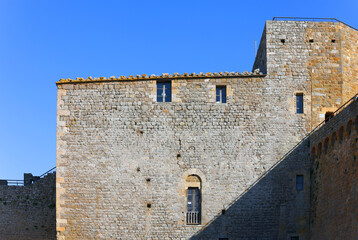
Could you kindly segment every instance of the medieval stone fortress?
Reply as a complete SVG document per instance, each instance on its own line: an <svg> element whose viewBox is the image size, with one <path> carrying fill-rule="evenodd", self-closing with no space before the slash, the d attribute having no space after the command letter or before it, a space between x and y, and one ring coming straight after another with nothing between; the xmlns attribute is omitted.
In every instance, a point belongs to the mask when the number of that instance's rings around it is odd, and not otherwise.
<svg viewBox="0 0 358 240"><path fill-rule="evenodd" d="M195 73L130 76L126 77L61 79L58 83L57 127L56 210L45 205L50 201L41 201L41 213L32 210L38 207L24 202L20 187L2 186L0 194L0 210L2 223L11 220L14 226L0 229L0 239L96 239L274 239L291 240L314 239L358 239L357 157L358 147L358 30L341 22L330 19L293 19L279 18L266 22L252 72ZM51 190L55 187L50 175L30 185L34 192L47 181ZM43 227L26 226L31 217L48 223ZM21 217L28 230L16 223ZM48 197L55 192L48 191Z"/></svg>

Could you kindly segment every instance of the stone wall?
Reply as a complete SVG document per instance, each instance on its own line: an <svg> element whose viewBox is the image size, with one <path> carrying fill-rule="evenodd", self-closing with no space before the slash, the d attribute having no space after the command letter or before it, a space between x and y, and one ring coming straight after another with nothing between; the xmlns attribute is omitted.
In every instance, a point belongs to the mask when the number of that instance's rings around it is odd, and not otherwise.
<svg viewBox="0 0 358 240"><path fill-rule="evenodd" d="M266 26L265 26L263 31L261 39L258 50L256 55L255 60L252 71L253 71L256 69L260 69L260 71L266 74L267 72L267 61L266 42Z"/></svg>
<svg viewBox="0 0 358 240"><path fill-rule="evenodd" d="M349 101L347 100L358 92L358 84L356 84L358 77L358 56L357 58L358 50L358 31L351 28L347 26L343 26L342 31L342 41L341 45L344 52L345 53L342 58L343 78L344 85L343 88L343 101Z"/></svg>
<svg viewBox="0 0 358 240"><path fill-rule="evenodd" d="M28 240L49 239L54 240L56 237L55 201L55 173L51 173L29 186L0 186L0 239L9 240L30 239Z"/></svg>
<svg viewBox="0 0 358 240"><path fill-rule="evenodd" d="M58 134L57 171L58 175L57 204L58 239L79 238L113 238L124 236L134 239L147 238L157 239L194 237L203 227L230 205L266 171L303 137L307 123L294 113L287 113L287 90L287 82L270 81L262 76L250 77L209 77L172 80L173 103L156 103L156 80L137 80L100 82L75 84L69 83L58 85ZM276 238L279 233L281 205L296 199L297 194L291 195L279 187L284 183L290 183L286 186L292 194L296 171L304 172L305 165L296 163L290 167L281 167L293 171L281 172L282 182L276 177L270 177L255 190L256 200L246 210L248 214L229 210L237 220L229 226L232 231L225 227L211 232L216 237L223 235L233 238L265 235L269 238ZM185 177L189 174L197 174L202 180L202 225L185 225ZM227 104L215 103L215 85L226 85L228 91ZM302 211L294 210L308 219L309 202ZM293 220L295 229L301 228L300 222ZM290 209L285 209L283 215L290 216ZM310 193L302 193L302 199ZM257 216L250 219L250 214ZM149 202L152 208L147 208Z"/></svg>
<svg viewBox="0 0 358 240"><path fill-rule="evenodd" d="M342 24L286 21L267 21L254 66L267 70L267 75L255 73L218 73L151 76L143 75L124 77L74 79L58 81L57 148L57 233L59 239L112 239L124 236L129 239L206 239L210 238L249 239L286 239L292 236L298 236L302 239L309 239L310 193L310 175L309 140L299 141L311 130L313 125L323 120L321 115L327 111L333 111L341 104L344 96L341 65L342 48L326 40L335 37L341 42ZM189 175L196 175L201 179L202 205L202 225L185 225L186 195L189 184L186 180ZM156 81L172 81L172 103L156 103ZM227 86L227 103L215 103L215 86ZM304 114L296 114L296 93L304 93ZM304 189L296 191L296 175L304 175Z"/></svg>
<svg viewBox="0 0 358 240"><path fill-rule="evenodd" d="M291 81L295 86L292 90L292 95L298 92L302 92L305 97L304 113L308 115L311 129L324 120L326 112L333 112L344 102L350 99L358 90L357 84L358 74L357 54L358 48L358 32L342 23L334 22L285 21L266 21L267 72L269 77ZM264 52L264 50L259 50L259 52Z"/></svg>
<svg viewBox="0 0 358 240"><path fill-rule="evenodd" d="M357 191L358 175L358 167L357 160L358 154L357 150L358 130L358 101L353 101L349 106L336 116L330 120L311 137L311 156L313 160L312 175L312 212L311 216L312 232L312 239L320 239L324 240L335 239L355 239L358 235L357 207L358 199Z"/></svg>

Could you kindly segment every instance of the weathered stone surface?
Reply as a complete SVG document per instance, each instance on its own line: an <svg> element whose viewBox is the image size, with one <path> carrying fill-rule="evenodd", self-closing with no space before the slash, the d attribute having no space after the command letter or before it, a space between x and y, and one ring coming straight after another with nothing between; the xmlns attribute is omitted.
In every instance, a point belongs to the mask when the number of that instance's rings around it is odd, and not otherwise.
<svg viewBox="0 0 358 240"><path fill-rule="evenodd" d="M0 186L0 239L9 240L15 240L24 239L28 240L49 239L56 239L55 195L55 173L51 173L29 186Z"/></svg>
<svg viewBox="0 0 358 240"><path fill-rule="evenodd" d="M267 21L253 69L260 68L266 75L257 72L229 73L225 72L200 74L169 74L133 77L62 80L58 81L57 150L57 223L58 239L216 239L220 238L239 239L286 239L292 236L309 239L310 233L310 142L306 139L289 152L322 118L327 111L335 111L356 88L358 79L344 80L342 70L356 74L355 60L351 60L357 47L354 33L341 23L323 22ZM202 204L202 225L185 225L187 183L185 178L193 173L201 178ZM172 80L172 103L156 103L156 81ZM227 86L227 103L223 104L215 102L215 87ZM304 114L296 114L296 93L304 93ZM296 191L296 175L304 175L304 190ZM349 44L342 48L343 34Z"/></svg>
<svg viewBox="0 0 358 240"><path fill-rule="evenodd" d="M324 240L345 239L355 239L358 235L358 196L357 192L358 182L358 166L357 162L358 152L358 147L357 143L358 137L358 102L354 100L351 104L336 116L330 120L311 137L311 157L313 161L312 172L312 203L311 207L312 239Z"/></svg>

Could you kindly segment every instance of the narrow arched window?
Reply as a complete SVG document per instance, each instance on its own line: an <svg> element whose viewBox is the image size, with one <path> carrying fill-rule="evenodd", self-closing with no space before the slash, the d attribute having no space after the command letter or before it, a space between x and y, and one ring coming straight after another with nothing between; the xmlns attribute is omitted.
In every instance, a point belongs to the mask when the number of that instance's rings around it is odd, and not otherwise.
<svg viewBox="0 0 358 240"><path fill-rule="evenodd" d="M187 177L186 182L187 186L188 186L187 190L186 207L186 224L192 225L196 225L201 224L201 181L199 177L195 175L191 175Z"/></svg>

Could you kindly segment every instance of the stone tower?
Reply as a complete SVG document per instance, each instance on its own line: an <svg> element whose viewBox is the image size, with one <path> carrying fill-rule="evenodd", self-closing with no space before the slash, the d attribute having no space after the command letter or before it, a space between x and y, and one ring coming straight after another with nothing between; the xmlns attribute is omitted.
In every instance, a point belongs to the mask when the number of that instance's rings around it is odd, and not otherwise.
<svg viewBox="0 0 358 240"><path fill-rule="evenodd" d="M310 192L310 173L309 142L305 141L289 152L316 124L324 119L326 113L335 110L357 90L357 56L358 38L357 31L339 22L281 21L267 21L252 72L231 72L188 74L139 75L126 77L62 79L58 82L57 143L57 233L59 239L283 239L291 237L309 238Z"/></svg>

